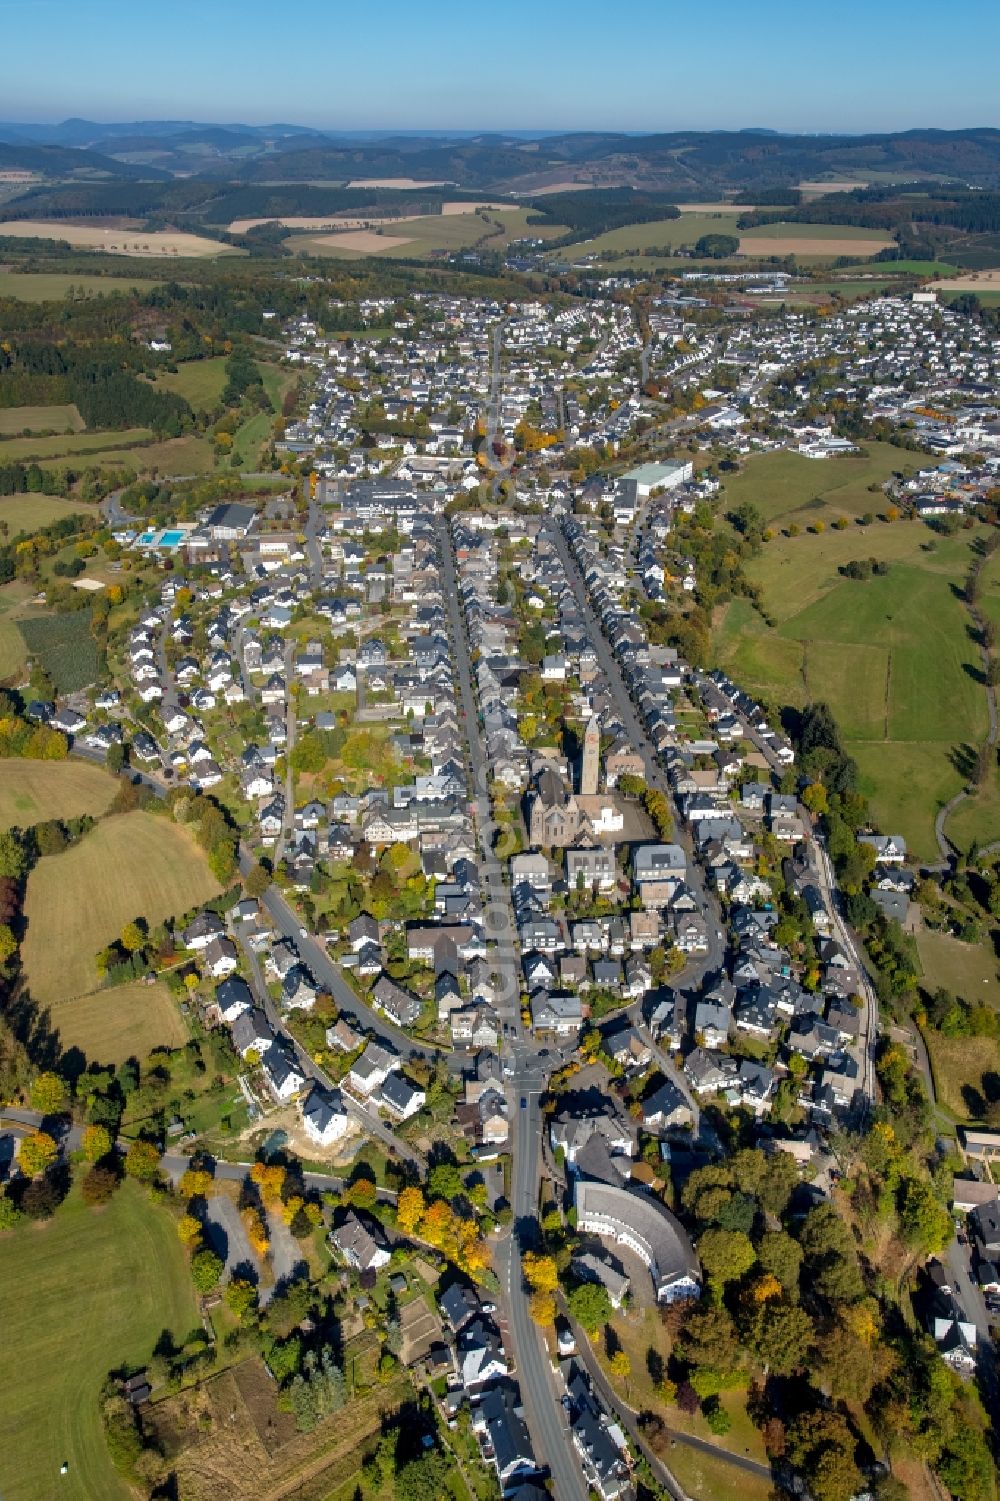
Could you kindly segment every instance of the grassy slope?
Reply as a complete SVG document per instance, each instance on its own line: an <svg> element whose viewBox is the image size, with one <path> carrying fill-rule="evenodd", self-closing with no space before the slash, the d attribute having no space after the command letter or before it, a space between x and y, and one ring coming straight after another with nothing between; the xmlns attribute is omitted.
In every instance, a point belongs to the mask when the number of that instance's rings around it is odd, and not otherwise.
<svg viewBox="0 0 1000 1501"><path fill-rule="evenodd" d="M180 915L217 892L218 886L190 833L161 816L137 811L103 820L89 835L65 853L41 860L29 878L25 907L28 931L21 951L32 996L41 1005L94 991L98 981L93 955L118 936L125 923L142 914L152 925L171 915Z"/></svg>
<svg viewBox="0 0 1000 1501"><path fill-rule="evenodd" d="M125 1362L146 1360L163 1328L182 1338L196 1323L196 1309L184 1257L170 1218L128 1181L104 1211L89 1210L75 1190L52 1222L38 1230L30 1225L0 1240L0 1379L5 1395L0 1414L0 1488L6 1501L95 1501L127 1501L130 1492L110 1465L100 1425L97 1397L107 1371ZM59 1467L66 1460L69 1474L60 1478Z"/></svg>
<svg viewBox="0 0 1000 1501"><path fill-rule="evenodd" d="M35 433L43 431L68 432L80 432L85 425L75 404L66 405L30 406L13 407L0 409L0 436L16 435L25 432ZM0 458L6 451L0 446Z"/></svg>
<svg viewBox="0 0 1000 1501"><path fill-rule="evenodd" d="M216 405L226 384L226 356L211 358L180 363L176 372L164 372L157 376L156 385L179 395L189 402L195 410L202 410Z"/></svg>
<svg viewBox="0 0 1000 1501"><path fill-rule="evenodd" d="M0 761L0 828L15 825L23 827L54 818L71 819L88 813L97 816L106 811L118 788L115 780L99 766L81 761L51 762L10 759Z"/></svg>
<svg viewBox="0 0 1000 1501"><path fill-rule="evenodd" d="M878 822L905 834L918 857L934 856L933 819L938 807L963 785L952 759L955 748L977 742L985 727L985 695L976 675L978 663L965 609L954 593L969 565L971 533L938 540L918 522L899 522L773 539L747 570L764 591L765 606L777 625L772 629L743 601L736 601L721 617L716 634L717 657L737 678L776 704L798 704L821 696L829 701L858 764ZM847 484L817 492L826 472L803 491L801 467L782 454L752 474L753 465L726 488L727 505L751 499L776 527L795 517L803 527L814 517L856 514L865 509L879 510L879 498L867 493L871 462ZM864 583L843 579L836 570L848 560L872 556L892 562L890 574ZM884 471L890 455L876 454L873 468Z"/></svg>
<svg viewBox="0 0 1000 1501"><path fill-rule="evenodd" d="M68 515L93 513L93 507L81 502L39 494L22 494L0 498L0 520L6 522L11 539L20 531L33 532ZM7 449L0 447L0 463Z"/></svg>
<svg viewBox="0 0 1000 1501"><path fill-rule="evenodd" d="M46 460L55 458L103 454L104 450L112 449L122 444L152 441L152 432L144 427L118 431L107 431L72 433L43 438L33 437L7 439L0 447L0 452L5 462L33 459Z"/></svg>
<svg viewBox="0 0 1000 1501"><path fill-rule="evenodd" d="M53 1003L50 1022L58 1032L62 1048L78 1047L89 1060L105 1064L118 1064L130 1057L145 1058L156 1046L179 1047L187 1041L188 1033L176 1003L165 984L148 985L140 981Z"/></svg>

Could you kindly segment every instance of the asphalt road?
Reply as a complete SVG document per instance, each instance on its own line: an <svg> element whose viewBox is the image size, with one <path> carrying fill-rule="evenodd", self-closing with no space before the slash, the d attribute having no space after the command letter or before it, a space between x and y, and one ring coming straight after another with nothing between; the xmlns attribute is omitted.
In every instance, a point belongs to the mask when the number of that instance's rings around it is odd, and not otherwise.
<svg viewBox="0 0 1000 1501"><path fill-rule="evenodd" d="M556 1501L584 1501L588 1493L572 1447L565 1412L560 1403L550 1360L541 1331L531 1319L529 1300L524 1291L520 1254L538 1242L537 1198L543 1124L540 1107L544 1075L526 1059L512 1077L515 1094L510 1145L514 1167L512 1187L513 1226L511 1232L497 1247L496 1261L502 1299L509 1312L509 1327L515 1356L525 1415L536 1458L549 1467Z"/></svg>

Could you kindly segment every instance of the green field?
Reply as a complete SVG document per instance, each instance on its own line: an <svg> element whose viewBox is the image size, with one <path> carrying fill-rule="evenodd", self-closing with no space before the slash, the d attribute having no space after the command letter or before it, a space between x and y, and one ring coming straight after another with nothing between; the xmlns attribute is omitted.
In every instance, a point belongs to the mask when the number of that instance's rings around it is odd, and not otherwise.
<svg viewBox="0 0 1000 1501"><path fill-rule="evenodd" d="M0 520L6 523L11 538L22 532L30 533L72 514L94 514L93 507L85 503L41 494L21 494L0 498Z"/></svg>
<svg viewBox="0 0 1000 1501"><path fill-rule="evenodd" d="M114 432L108 431L73 433L61 436L17 438L6 439L0 445L0 454L4 462L35 459L71 458L91 455L105 457L104 451L118 448L125 444L152 442L153 435L149 429L135 428Z"/></svg>
<svg viewBox="0 0 1000 1501"><path fill-rule="evenodd" d="M188 401L194 410L200 411L217 406L226 382L226 356L220 356L201 360L195 360L182 363L175 372L165 371L156 376L156 385L179 395Z"/></svg>
<svg viewBox="0 0 1000 1501"><path fill-rule="evenodd" d="M144 1363L164 1328L181 1340L197 1323L197 1312L184 1255L170 1217L132 1182L126 1181L107 1207L98 1211L87 1208L75 1189L50 1223L38 1228L28 1225L0 1239L0 1378L5 1396L0 1411L0 1490L6 1501L128 1501L133 1494L110 1463L100 1422L98 1395L108 1371L126 1363Z"/></svg>
<svg viewBox="0 0 1000 1501"><path fill-rule="evenodd" d="M150 984L140 982L103 989L88 995L57 1001L50 1007L50 1024L58 1032L61 1049L78 1048L89 1060L104 1064L120 1064L130 1057L144 1059L155 1047L175 1048L184 1045L189 1035L177 1004L164 983Z"/></svg>
<svg viewBox="0 0 1000 1501"><path fill-rule="evenodd" d="M78 760L67 760L62 762L4 759L0 761L0 827L18 826L25 827L52 819L71 819L87 814L97 817L105 812L117 790L117 781L98 765Z"/></svg>
<svg viewBox="0 0 1000 1501"><path fill-rule="evenodd" d="M759 239L784 239L788 238L809 239L847 239L863 241L881 237L882 232L868 227L828 223L780 221L755 227L741 232L744 238Z"/></svg>
<svg viewBox="0 0 1000 1501"><path fill-rule="evenodd" d="M625 226L551 253L558 259L577 259L585 255L599 257L606 252L637 252L653 247L669 247L672 252L681 247L693 247L697 240L706 234L719 233L737 235L732 214L722 213L708 214L686 213L675 219L657 220Z"/></svg>
<svg viewBox="0 0 1000 1501"><path fill-rule="evenodd" d="M975 531L937 539L921 522L901 521L788 537L779 533L747 567L748 576L762 588L764 610L774 623L770 627L745 599L733 602L718 617L715 633L716 658L736 679L777 707L821 698L829 702L859 771L879 828L904 834L916 858L937 858L932 822L938 808L963 786L964 778L953 757L965 746L977 745L986 728L986 700L966 609L957 595L971 561ZM859 474L851 484L820 495L815 509L795 486L790 454L752 460L726 491L727 506L751 498L774 525L796 515L803 527L809 518L879 509ZM865 582L846 579L837 571L845 562L872 557L890 562L889 574ZM826 461L816 484L836 472L841 461Z"/></svg>
<svg viewBox="0 0 1000 1501"><path fill-rule="evenodd" d="M106 295L138 289L145 290L161 285L163 281L127 276L100 276L84 273L27 273L0 270L0 298L7 297L30 302L61 300L73 291L90 295Z"/></svg>
<svg viewBox="0 0 1000 1501"><path fill-rule="evenodd" d="M162 476L192 475L210 473L215 465L214 450L209 440L193 433L181 437L159 441L150 441L128 450L113 446L95 453L86 460L96 465L128 466L142 476L154 472ZM119 444L128 434L102 434L103 441ZM79 467L78 461L71 466L75 469Z"/></svg>
<svg viewBox="0 0 1000 1501"><path fill-rule="evenodd" d="M26 432L30 434L49 431L57 433L82 431L85 425L75 404L66 405L30 406L0 408L0 437L6 437ZM0 459L7 450L0 445Z"/></svg>
<svg viewBox="0 0 1000 1501"><path fill-rule="evenodd" d="M529 209L506 205L502 208L487 210L488 220L477 214L429 215L379 226L381 233L373 235L369 249L337 244L337 235L330 232L291 235L286 243L298 253L326 255L346 259L359 259L365 255L417 258L469 248L481 242L484 249L500 249L513 240L529 237L551 240L566 232L562 226L528 224ZM384 248L379 246L378 240L385 240Z"/></svg>
<svg viewBox="0 0 1000 1501"><path fill-rule="evenodd" d="M179 916L218 892L218 885L191 833L163 816L137 811L104 819L69 851L40 860L29 877L25 905L27 932L21 951L32 999L43 1005L90 993L99 985L94 957L100 948L117 939L125 923L143 915L152 926L170 916Z"/></svg>
<svg viewBox="0 0 1000 1501"><path fill-rule="evenodd" d="M739 473L725 480L722 495L726 511L748 502L756 506L768 526L784 527L793 521L804 527L819 519L829 524L842 516L854 517L870 511L876 514L886 506L885 495L868 491L869 484L880 487L897 472L908 474L919 468L920 458L888 444L873 442L865 445L864 455L814 460L794 452L782 451L753 456Z"/></svg>

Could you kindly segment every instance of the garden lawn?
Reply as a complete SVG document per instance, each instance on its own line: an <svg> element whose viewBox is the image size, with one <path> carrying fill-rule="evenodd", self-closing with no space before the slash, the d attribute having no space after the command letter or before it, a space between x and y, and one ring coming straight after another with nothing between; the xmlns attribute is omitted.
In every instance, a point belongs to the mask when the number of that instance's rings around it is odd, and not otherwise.
<svg viewBox="0 0 1000 1501"><path fill-rule="evenodd" d="M187 1042L189 1035L178 1006L166 985L159 981L151 985L139 980L130 984L102 989L89 995L56 1001L51 1008L51 1025L57 1031L62 1049L77 1048L92 1062L117 1065L132 1057L142 1060L156 1047L177 1048Z"/></svg>
<svg viewBox="0 0 1000 1501"><path fill-rule="evenodd" d="M39 1228L29 1224L0 1238L0 1378L5 1396L0 1409L0 1492L6 1501L96 1501L128 1501L132 1494L109 1462L99 1415L98 1392L109 1370L126 1363L144 1363L164 1328L182 1339L197 1322L197 1312L184 1255L169 1214L154 1206L144 1191L128 1180L104 1210L88 1209L75 1189L50 1223ZM66 1476L58 1474L63 1461L69 1465Z"/></svg>
<svg viewBox="0 0 1000 1501"><path fill-rule="evenodd" d="M18 826L25 827L53 819L71 819L86 814L98 817L106 811L117 791L117 783L113 777L97 765L79 760L41 761L3 758L0 762L0 827Z"/></svg>
<svg viewBox="0 0 1000 1501"><path fill-rule="evenodd" d="M40 860L29 877L25 906L27 929L22 956L32 998L42 1006L92 992L99 985L94 955L118 937L126 923L142 915L152 926L170 916L179 916L218 893L219 887L191 833L163 816L138 810L104 819L84 839L64 853Z"/></svg>

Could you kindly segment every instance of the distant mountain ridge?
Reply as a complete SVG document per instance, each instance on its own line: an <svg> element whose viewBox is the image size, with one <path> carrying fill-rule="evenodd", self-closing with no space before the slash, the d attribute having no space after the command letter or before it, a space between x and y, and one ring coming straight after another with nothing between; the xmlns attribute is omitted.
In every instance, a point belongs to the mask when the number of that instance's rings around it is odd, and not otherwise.
<svg viewBox="0 0 1000 1501"><path fill-rule="evenodd" d="M985 127L950 131L917 129L894 133L820 135L784 134L760 126L738 131L679 131L638 135L616 132L566 132L557 134L509 132L343 133L287 124L261 126L185 121L94 122L70 119L55 125L0 124L0 166L27 168L50 180L96 174L154 182L175 176L245 184L327 182L379 177L451 182L473 190L526 193L557 183L636 187L696 197L840 177L890 174L895 180L940 179L980 188L1000 187L1000 130Z"/></svg>

